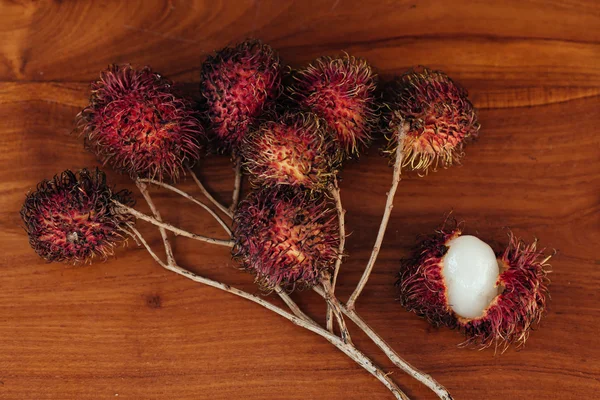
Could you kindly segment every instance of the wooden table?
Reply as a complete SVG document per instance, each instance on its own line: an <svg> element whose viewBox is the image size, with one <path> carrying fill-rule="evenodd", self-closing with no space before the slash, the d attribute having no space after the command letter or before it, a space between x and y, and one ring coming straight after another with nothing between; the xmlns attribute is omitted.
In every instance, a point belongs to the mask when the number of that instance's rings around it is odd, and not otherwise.
<svg viewBox="0 0 600 400"><path fill-rule="evenodd" d="M0 5L0 399L386 399L392 398L379 382L322 339L249 302L178 277L157 267L145 252L131 243L108 262L80 267L44 263L30 250L18 213L26 192L41 180L65 169L98 165L93 155L83 151L81 139L69 134L74 116L87 103L89 82L110 63L147 64L196 92L201 62L209 52L251 35L274 45L289 64L297 67L323 54L336 54L343 50L368 59L385 79L420 64L444 70L467 88L480 112L481 139L469 147L462 165L424 177L408 176L401 182L386 239L373 276L357 307L361 314L406 359L447 386L456 399L591 399L600 397L600 137L600 4L596 1L347 1L135 1L3 1ZM554 248L550 311L521 352L511 349L504 354L457 348L462 336L446 329L435 329L396 303L393 283L402 257L406 255L418 234L432 232L450 210L466 223L467 230L500 246L506 243L505 226L529 241L538 236L543 247ZM342 198L348 213L348 258L340 275L339 296L345 300L358 280L373 243L391 179L391 169L375 147L359 162L349 163L343 171ZM182 265L257 294L250 276L235 269L226 249L177 238L174 248ZM210 235L220 236L219 227L195 207L161 190L153 191L167 221ZM206 183L223 201L229 200L233 174L227 157L210 157L198 167ZM413 399L433 399L431 392L394 368L365 337L355 333L355 342L383 366ZM323 304L311 291L292 294L310 316L323 320ZM134 188L128 178L109 172L111 181L121 187ZM160 246L160 237L152 227L140 224L154 246ZM189 179L181 186L198 195Z"/></svg>

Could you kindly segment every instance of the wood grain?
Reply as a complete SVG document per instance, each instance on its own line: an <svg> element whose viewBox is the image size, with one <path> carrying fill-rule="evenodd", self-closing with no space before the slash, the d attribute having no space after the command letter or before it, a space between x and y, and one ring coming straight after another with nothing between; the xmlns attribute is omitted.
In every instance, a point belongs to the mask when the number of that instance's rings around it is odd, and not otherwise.
<svg viewBox="0 0 600 400"><path fill-rule="evenodd" d="M277 46L285 60L296 67L322 54L350 53L368 58L385 79L419 63L444 70L469 89L482 123L482 137L468 149L462 165L421 178L407 175L400 185L388 233L371 281L358 303L358 311L404 357L442 382L457 399L593 399L600 393L600 267L600 134L600 4L594 0L445 1L133 1L0 1L0 362L0 399L389 399L381 384L323 340L250 303L185 280L158 268L144 252L131 243L108 262L84 267L42 263L30 249L18 215L25 193L39 181L64 169L98 165L94 157L82 150L81 139L69 134L75 114L86 104L89 82L110 62L146 64L181 82L190 94L196 90L201 62L212 50L252 35ZM435 229L449 210L467 223L467 229L500 247L507 242L503 228L509 226L518 235L558 250L553 262L550 312L523 350L497 354L456 348L462 337L455 332L433 328L396 304L393 285L399 262L419 235ZM345 300L359 279L374 240L392 172L375 147L359 162L349 163L343 172L342 198L347 209L348 259L342 268L337 290ZM251 277L236 270L225 249L177 238L173 243L182 265L256 293ZM168 221L217 237L223 232L205 213L166 192L154 190L157 203ZM205 159L197 169L221 199L228 200L233 178L232 166L224 156ZM432 399L434 395L395 369L364 336L354 334L355 341L396 379L413 399ZM311 316L323 321L325 309L315 294L305 292L292 295ZM126 177L109 172L113 184L134 189ZM154 246L160 246L158 231L142 226ZM181 185L197 194L190 180Z"/></svg>

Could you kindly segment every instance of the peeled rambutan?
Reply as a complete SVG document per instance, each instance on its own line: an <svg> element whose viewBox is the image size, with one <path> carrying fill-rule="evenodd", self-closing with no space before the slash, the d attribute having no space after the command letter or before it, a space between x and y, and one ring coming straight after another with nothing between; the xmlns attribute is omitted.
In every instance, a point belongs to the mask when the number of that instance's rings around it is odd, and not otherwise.
<svg viewBox="0 0 600 400"><path fill-rule="evenodd" d="M202 65L201 80L201 93L205 100L206 116L211 131L216 137L221 150L235 150L263 112L274 108L276 99L280 94L283 69L278 55L271 47L256 40L247 40L234 47L226 47L207 59Z"/></svg>
<svg viewBox="0 0 600 400"><path fill-rule="evenodd" d="M171 83L147 67L137 70L128 65L111 65L108 69L102 72L99 80L93 83L90 104L77 117L77 129L84 134L87 147L97 155L102 162L110 164L115 170L129 174L133 178L176 179L185 163L193 163L199 158L200 152L199 140L204 135L203 129L189 103L173 93Z"/></svg>
<svg viewBox="0 0 600 400"><path fill-rule="evenodd" d="M319 282L322 273L331 269L335 263L338 255L339 234L336 211L329 206L325 198L306 191L291 188L287 186L275 186L253 191L239 206L234 218L234 235L235 245L232 252L234 258L240 261L243 269L255 274L256 282L265 290L271 290L278 285L290 289L297 287L310 287Z"/></svg>
<svg viewBox="0 0 600 400"><path fill-rule="evenodd" d="M376 88L377 77L367 62L347 55L339 58L321 57L316 60L310 65L294 74L294 83L290 88L291 97L303 108L314 113L325 121L333 133L340 147L346 155L357 155L362 147L366 147L370 141L372 132L378 120L377 115L378 108L376 105L374 92Z"/></svg>
<svg viewBox="0 0 600 400"><path fill-rule="evenodd" d="M306 188L312 190L324 189L337 171L337 149L327 129L313 113L286 113L280 117L275 117L273 121L267 121L251 132L244 138L243 144L240 148L244 160L244 165L250 173L253 183L261 185L275 185L282 184Z"/></svg>
<svg viewBox="0 0 600 400"><path fill-rule="evenodd" d="M548 257L544 257L543 251L537 250L537 242L528 245L510 234L509 244L504 252L496 255L490 246L474 236L464 235L458 227L450 230L441 230L423 240L411 259L404 260L398 283L400 300L405 308L423 317L434 326L444 325L462 331L466 337L464 344L474 344L484 348L493 345L505 349L511 344L523 345L527 339L531 330L540 320L546 309Z"/></svg>
<svg viewBox="0 0 600 400"><path fill-rule="evenodd" d="M389 85L386 91L386 101L389 109L386 113L390 132L387 152L394 156L398 143L398 127L406 122L409 127L406 133L403 144L403 161L402 166L426 174L431 166L435 170L440 166L446 168L460 161L466 141L477 136L480 128L476 112L468 97L467 91L458 85L444 73L424 68L406 73Z"/></svg>
<svg viewBox="0 0 600 400"><path fill-rule="evenodd" d="M113 248L117 242L123 239L123 234L129 224L133 223L133 218L129 215L118 212L113 200L126 204L132 204L133 200L130 193L125 190L115 192L107 185L105 174L100 170L91 171L84 169L76 173L68 170L49 180L45 180L39 183L36 191L28 194L21 210L21 216L24 221L30 244L39 256L49 261L80 263L89 261L95 256L99 255L105 258L113 253Z"/></svg>

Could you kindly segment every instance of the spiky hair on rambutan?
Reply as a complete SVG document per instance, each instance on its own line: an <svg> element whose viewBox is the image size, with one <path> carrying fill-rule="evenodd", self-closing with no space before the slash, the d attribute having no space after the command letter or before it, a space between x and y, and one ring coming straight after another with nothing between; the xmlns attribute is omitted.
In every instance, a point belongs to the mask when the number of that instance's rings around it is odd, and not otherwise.
<svg viewBox="0 0 600 400"><path fill-rule="evenodd" d="M317 59L311 64L293 74L293 82L289 89L290 95L301 107L314 113L325 121L332 132L345 156L356 155L370 143L372 132L378 122L378 108L375 97L377 77L368 63L364 60L346 54L342 57L334 58L325 56Z"/></svg>
<svg viewBox="0 0 600 400"><path fill-rule="evenodd" d="M281 83L283 72L283 68L278 55L269 45L263 43L258 40L248 39L233 47L227 47L219 51L215 55L208 57L202 66L200 87L201 93L205 100L205 117L212 133L216 140L218 149L222 151L236 150L251 128L256 125L259 117L266 111L274 109L276 100L281 92Z"/></svg>
<svg viewBox="0 0 600 400"><path fill-rule="evenodd" d="M504 351L512 344L523 346L531 331L539 322L545 312L548 293L548 261L550 256L544 256L544 250L537 250L537 241L527 245L510 233L508 247L502 252L496 255L489 245L474 236L464 235L459 227L451 229L442 229L425 238L414 251L412 258L404 260L397 285L401 304L409 311L423 317L434 326L444 325L452 329L457 329L464 333L466 339L463 344L484 348L492 345Z"/></svg>
<svg viewBox="0 0 600 400"><path fill-rule="evenodd" d="M246 199L241 202L234 217L234 235L235 245L232 251L233 257L240 262L243 269L255 275L255 280L263 290L270 291L280 286L290 291L297 287L311 287L320 281L323 273L332 269L338 256L339 234L336 211L328 203L326 197L287 186L274 186L252 191Z"/></svg>
<svg viewBox="0 0 600 400"><path fill-rule="evenodd" d="M108 164L116 170L129 175L133 178L147 178L176 180L185 164L193 164L200 156L200 141L204 134L203 129L189 102L174 93L171 82L154 72L148 67L136 70L129 65L112 65L100 74L100 79L92 84L90 103L77 117L77 130L84 135L86 147L97 155L104 164Z"/></svg>
<svg viewBox="0 0 600 400"><path fill-rule="evenodd" d="M338 150L330 133L322 122L313 113L286 112L281 116L275 117L270 121L265 122L246 136L240 149L245 168L249 171L251 181L256 185L287 185L306 188L312 190L324 190L336 173L339 166Z"/></svg>
<svg viewBox="0 0 600 400"><path fill-rule="evenodd" d="M50 262L66 262L75 264L89 262L96 256L107 257L113 254L114 246L123 239L128 226L134 222L131 215L119 212L113 201L132 206L133 200L129 191L125 190L115 192L107 185L105 174L99 170L91 171L84 169L77 172L67 170L50 179L39 183L36 190L28 194L20 212L28 235L30 244L39 256Z"/></svg>
<svg viewBox="0 0 600 400"><path fill-rule="evenodd" d="M455 163L459 163L462 157L465 143L478 135L480 127L476 111L468 97L468 92L441 71L433 71L426 68L419 68L406 73L388 85L385 91L387 110L384 114L389 129L387 153L393 156L398 145L398 126L406 122L410 124L403 142L403 161L402 166L426 175L431 167L434 171L439 167L447 168Z"/></svg>

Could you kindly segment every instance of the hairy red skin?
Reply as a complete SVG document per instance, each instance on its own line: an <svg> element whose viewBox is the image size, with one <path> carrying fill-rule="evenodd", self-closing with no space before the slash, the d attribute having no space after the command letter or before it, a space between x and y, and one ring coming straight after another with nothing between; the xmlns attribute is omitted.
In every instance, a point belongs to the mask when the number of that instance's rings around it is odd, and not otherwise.
<svg viewBox="0 0 600 400"><path fill-rule="evenodd" d="M328 131L314 114L287 113L273 121L265 122L258 128L245 137L241 149L241 153L245 161L244 165L250 173L252 182L257 185L288 185L306 188L312 190L321 190L325 188L337 171L336 153L337 149Z"/></svg>
<svg viewBox="0 0 600 400"><path fill-rule="evenodd" d="M393 155L398 144L396 132L401 124L407 122L409 126L403 145L403 166L426 174L430 168L434 170L440 167L446 168L460 161L463 155L463 149L467 140L477 137L480 127L475 109L469 99L467 91L458 85L441 71L432 71L427 68L408 72L389 85L386 91L386 98L389 109L387 116L390 131L388 153Z"/></svg>
<svg viewBox="0 0 600 400"><path fill-rule="evenodd" d="M236 149L263 112L274 108L275 102L281 91L281 84L283 69L277 54L271 47L256 40L247 40L234 47L228 47L221 50L206 60L202 66L200 90L205 100L206 116L211 132L217 137L219 149L228 151Z"/></svg>
<svg viewBox="0 0 600 400"><path fill-rule="evenodd" d="M455 313L447 302L445 281L443 275L443 258L448 249L446 245L448 241L463 234L458 228L446 231L442 229L422 241L411 259L403 260L402 269L397 285L400 295L401 304L407 309L423 317L434 326L444 325L463 332L466 338L465 345L471 344L484 348L493 345L504 350L511 344L522 346L528 338L531 329L538 324L546 309L547 287L547 262L550 257L544 257L543 251L537 251L536 242L528 245L510 234L509 244L506 249L498 258L503 267L496 284L501 290L488 307L481 317L471 319L463 318Z"/></svg>
<svg viewBox="0 0 600 400"><path fill-rule="evenodd" d="M99 170L91 171L84 169L76 173L68 170L49 180L45 180L38 184L37 190L28 194L21 210L21 216L24 221L30 244L40 257L52 262L84 263L96 256L106 257L112 254L114 245L123 239L123 235L128 225L133 223L132 216L117 212L113 200L129 205L134 204L130 193L126 190L115 192L107 186L105 174Z"/></svg>
<svg viewBox="0 0 600 400"><path fill-rule="evenodd" d="M320 57L310 65L294 74L294 82L290 89L291 96L301 107L314 113L325 121L333 133L344 155L356 155L370 143L372 131L377 123L378 117L377 113L378 109L375 99L377 76L366 61L346 55L340 58Z"/></svg>
<svg viewBox="0 0 600 400"><path fill-rule="evenodd" d="M520 346L526 342L531 331L540 321L546 310L546 300L548 295L547 262L550 257L545 257L543 251L537 250L537 243L526 244L511 234L509 244L499 259L505 269L499 276L498 284L503 290L491 304L483 317L471 320L458 319L459 328L466 333L468 343L474 343L486 347L493 344L506 348L511 343L515 343Z"/></svg>
<svg viewBox="0 0 600 400"><path fill-rule="evenodd" d="M276 186L253 191L239 206L234 219L234 239L236 243L232 252L234 258L241 262L242 268L254 274L257 282L265 291L273 290L277 285L291 290L297 287L311 287L319 282L323 272L331 270L338 256L339 233L336 210L329 207L325 198L316 196L306 191L297 190L284 186Z"/></svg>
<svg viewBox="0 0 600 400"><path fill-rule="evenodd" d="M445 325L450 326L455 323L456 318L447 301L446 288L442 271L442 260L448 249L445 243L463 234L458 228L446 231L442 229L423 239L413 253L413 257L402 261L402 267L397 285L400 295L400 303L409 310L423 317L430 323L435 326Z"/></svg>
<svg viewBox="0 0 600 400"><path fill-rule="evenodd" d="M137 70L128 65L113 65L101 73L100 80L92 84L92 93L89 105L77 117L78 130L84 134L87 147L97 155L102 162L110 164L116 170L127 174L134 178L177 179L185 163L194 163L199 158L200 152L199 140L205 133L189 103L173 94L171 83L148 68Z"/></svg>

